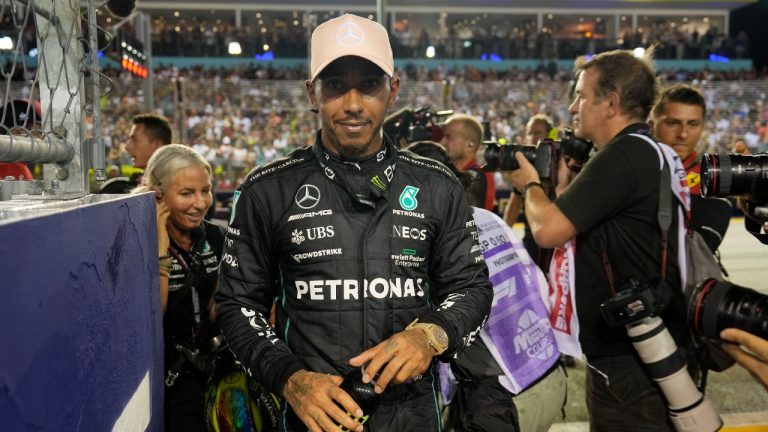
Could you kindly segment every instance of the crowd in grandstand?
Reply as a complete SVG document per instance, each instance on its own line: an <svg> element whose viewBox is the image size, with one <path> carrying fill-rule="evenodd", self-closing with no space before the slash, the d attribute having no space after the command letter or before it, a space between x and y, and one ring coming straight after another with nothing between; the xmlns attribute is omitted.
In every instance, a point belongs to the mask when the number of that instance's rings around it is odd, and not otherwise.
<svg viewBox="0 0 768 432"><path fill-rule="evenodd" d="M399 20L389 32L395 58L427 58L427 47L433 47L435 58L476 59L494 54L504 59L572 58L582 52L597 52L618 48L631 48L661 44L656 58L669 59L704 59L714 54L731 58L748 58L750 49L748 37L742 32L735 36L728 36L714 25L710 25L705 29L664 21L648 23L634 30L622 29L614 39L599 25L591 31L583 31L578 34L569 33L559 25L537 28L535 20L525 21L516 26L500 26L462 20L432 28L423 27L413 31L406 20ZM232 42L239 42L243 55L249 57L269 51L279 58L301 58L307 55L307 41L298 18L292 23L276 20L279 25L261 25L246 23L238 27L224 20L208 20L195 17L173 19L154 19L152 29L152 49L154 54L162 56L208 57L229 56L228 46Z"/></svg>
<svg viewBox="0 0 768 432"><path fill-rule="evenodd" d="M170 66L156 70L155 97L156 112L172 120L176 130L174 140L191 146L210 162L222 189L233 187L253 167L281 156L296 148L313 142L317 121L306 98L303 82L306 72L304 68L280 69L250 65L228 70L196 68L178 70ZM446 109L469 113L488 122L493 138L522 144L526 119L537 113L547 113L560 127L568 125L570 117L567 111L571 74L566 70L543 67L538 70L511 69L499 72L473 68L451 69L408 66L399 72L410 83L399 96L398 107ZM708 106L708 123L703 141L707 151L727 151L737 138L742 138L753 151L768 149L768 79L755 71L711 71L706 69L693 72L674 71L662 72L659 77L662 83L691 82L704 92ZM113 70L108 72L116 86L104 106L102 128L111 143L109 163L119 167L129 165L130 161L121 147L130 128L130 116L145 110L139 80Z"/></svg>

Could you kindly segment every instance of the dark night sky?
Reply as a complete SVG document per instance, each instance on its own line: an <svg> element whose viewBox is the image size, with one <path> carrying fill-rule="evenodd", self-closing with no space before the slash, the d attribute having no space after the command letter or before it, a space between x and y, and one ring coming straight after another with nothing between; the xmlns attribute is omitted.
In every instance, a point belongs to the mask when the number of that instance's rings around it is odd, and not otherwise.
<svg viewBox="0 0 768 432"><path fill-rule="evenodd" d="M750 40L752 57L758 69L768 68L768 0L761 0L758 2L732 11L730 19L730 28L731 36L736 36L741 29L746 32Z"/></svg>

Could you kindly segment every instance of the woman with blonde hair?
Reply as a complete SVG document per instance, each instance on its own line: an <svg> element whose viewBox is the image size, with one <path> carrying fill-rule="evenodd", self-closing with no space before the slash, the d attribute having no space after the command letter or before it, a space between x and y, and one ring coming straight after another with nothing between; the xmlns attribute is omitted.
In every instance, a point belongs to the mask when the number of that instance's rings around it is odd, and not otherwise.
<svg viewBox="0 0 768 432"><path fill-rule="evenodd" d="M223 229L203 219L212 202L211 167L202 157L190 148L182 145L170 144L157 150L149 160L140 186L133 193L154 191L157 198L157 220L161 294L165 345L166 392L165 399L165 416L166 430L206 431L205 394L211 364L221 340L220 331L214 321L213 294L215 290L224 237Z"/></svg>

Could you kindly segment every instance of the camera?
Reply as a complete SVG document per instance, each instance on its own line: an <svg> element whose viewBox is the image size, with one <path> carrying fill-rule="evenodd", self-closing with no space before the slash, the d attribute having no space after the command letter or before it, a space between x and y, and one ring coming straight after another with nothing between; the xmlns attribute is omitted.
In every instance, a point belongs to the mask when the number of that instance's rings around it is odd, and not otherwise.
<svg viewBox="0 0 768 432"><path fill-rule="evenodd" d="M703 197L726 197L738 195L750 195L750 201L763 204L768 202L768 154L744 155L719 153L721 154L704 154L701 164L702 193Z"/></svg>
<svg viewBox="0 0 768 432"><path fill-rule="evenodd" d="M580 167L588 161L594 148L593 144L591 141L577 137L572 129L566 128L563 131L563 135L559 142L560 153L566 158L567 163L570 159L578 165L577 173L582 168Z"/></svg>
<svg viewBox="0 0 768 432"><path fill-rule="evenodd" d="M612 327L631 324L646 317L660 313L664 309L668 303L670 298L669 290L658 289L655 283L649 282L641 283L634 279L630 279L626 284L622 285L617 293L612 297L604 302L600 307L601 313L608 324Z"/></svg>
<svg viewBox="0 0 768 432"><path fill-rule="evenodd" d="M442 129L438 124L442 119L453 114L452 110L433 111L429 106L415 110L408 108L401 109L388 116L383 123L383 131L396 142L394 143L399 146L402 139L409 143L420 141L427 141L440 142L443 136Z"/></svg>
<svg viewBox="0 0 768 432"><path fill-rule="evenodd" d="M483 169L487 171L512 171L520 168L515 158L515 153L522 152L528 161L535 167L540 178L549 180L553 175L558 156L562 155L568 161L573 161L577 166L576 171L580 170L580 166L588 161L594 145L589 141L576 137L571 129L565 129L561 140L554 140L547 138L539 140L537 146L513 145L500 145L493 141L484 141L483 159L485 163Z"/></svg>
<svg viewBox="0 0 768 432"><path fill-rule="evenodd" d="M556 158L554 141L550 139L544 139L539 141L539 145L535 147L523 145L500 145L494 141L483 141L484 149L482 156L481 166L484 171L511 171L519 169L519 165L515 157L516 152L521 152L525 157L536 169L540 178L547 179L551 177L552 171L552 165Z"/></svg>
<svg viewBox="0 0 768 432"><path fill-rule="evenodd" d="M645 367L648 374L659 386L667 403L668 415L677 431L715 431L720 429L723 423L717 411L706 396L701 393L688 372L685 357L678 347L659 315L664 309L671 299L671 290L666 289L655 280L641 283L631 278L616 294L601 305L601 313L611 327L624 325L630 340Z"/></svg>
<svg viewBox="0 0 768 432"><path fill-rule="evenodd" d="M768 339L768 297L752 289L743 287L727 282L714 279L706 279L697 285L693 291L688 306L688 316L689 326L694 332L718 341L720 332L724 329L732 327L741 329L764 339Z"/></svg>

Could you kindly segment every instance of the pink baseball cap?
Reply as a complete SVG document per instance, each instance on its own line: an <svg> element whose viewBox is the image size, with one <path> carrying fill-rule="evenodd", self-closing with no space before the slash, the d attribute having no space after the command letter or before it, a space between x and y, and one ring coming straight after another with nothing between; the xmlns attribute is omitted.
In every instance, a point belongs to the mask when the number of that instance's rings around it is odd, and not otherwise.
<svg viewBox="0 0 768 432"><path fill-rule="evenodd" d="M383 26L369 19L350 14L346 14L340 17L332 19L318 26L312 33L311 46L310 78L313 82L323 69L338 58L351 55L363 58L373 63L383 70L389 77L393 76L394 70L393 54L389 41L389 35Z"/></svg>

